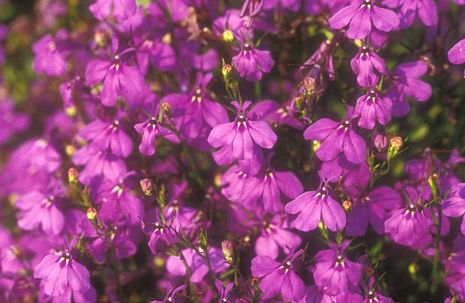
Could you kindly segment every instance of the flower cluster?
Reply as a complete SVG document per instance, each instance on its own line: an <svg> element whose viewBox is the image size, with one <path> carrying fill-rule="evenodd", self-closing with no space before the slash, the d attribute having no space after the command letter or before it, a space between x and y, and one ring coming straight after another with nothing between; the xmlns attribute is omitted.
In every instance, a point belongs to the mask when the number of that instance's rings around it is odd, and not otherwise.
<svg viewBox="0 0 465 303"><path fill-rule="evenodd" d="M316 303L465 302L465 188L463 166L465 111L462 73L456 65L465 64L465 13L462 0L147 0L37 1L33 17L14 16L17 1L0 1L7 13L0 33L0 302L281 302Z"/></svg>

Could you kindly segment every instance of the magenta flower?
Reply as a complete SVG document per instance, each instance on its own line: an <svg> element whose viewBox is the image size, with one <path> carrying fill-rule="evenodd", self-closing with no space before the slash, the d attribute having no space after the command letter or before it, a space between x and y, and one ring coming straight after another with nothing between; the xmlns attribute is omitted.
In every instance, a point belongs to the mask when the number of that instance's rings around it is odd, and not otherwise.
<svg viewBox="0 0 465 303"><path fill-rule="evenodd" d="M170 130L166 128L160 124L156 117L152 116L144 122L136 124L133 128L142 136L142 140L139 146L139 150L142 154L147 155L155 155L155 146L156 148L155 139L158 137L163 137L174 143L180 143L179 138Z"/></svg>
<svg viewBox="0 0 465 303"><path fill-rule="evenodd" d="M451 63L456 64L461 64L465 63L465 39L462 39L453 46L448 52L448 58ZM465 76L465 70L464 72L464 78Z"/></svg>
<svg viewBox="0 0 465 303"><path fill-rule="evenodd" d="M423 61L414 61L401 64L398 65L394 71L393 78L393 85L385 96L392 100L392 115L396 117L402 116L408 113L410 108L406 97L411 97L414 101L423 102L429 99L432 93L432 87L426 82L419 79L427 73L428 69L428 65Z"/></svg>
<svg viewBox="0 0 465 303"><path fill-rule="evenodd" d="M318 252L315 257L315 268L313 272L314 279L317 286L323 293L332 296L347 292L351 287L357 287L361 280L363 272L363 267L361 264L350 261L345 254L345 251L349 245L349 241L345 241L339 246L333 243L331 244L329 249Z"/></svg>
<svg viewBox="0 0 465 303"><path fill-rule="evenodd" d="M287 221L285 221L281 215L276 215L270 220L264 220L260 231L260 235L257 239L255 245L255 251L257 255L268 256L274 259L278 257L280 247L287 255L293 251L300 245L301 241L299 236L287 230L288 226Z"/></svg>
<svg viewBox="0 0 465 303"><path fill-rule="evenodd" d="M74 260L68 249L63 251L57 251L46 255L38 265L34 268L34 278L41 279L41 283L46 294L52 296L58 296L62 295L69 290L75 291L83 294L91 288L89 271L81 264Z"/></svg>
<svg viewBox="0 0 465 303"><path fill-rule="evenodd" d="M415 249L423 247L427 245L432 240L430 230L433 224L429 210L430 209L424 209L422 205L415 204L420 198L415 190L411 187L405 187L404 189L406 193L408 201L406 207L392 211L385 223L385 231L395 242Z"/></svg>
<svg viewBox="0 0 465 303"><path fill-rule="evenodd" d="M401 205L401 196L393 189L386 186L380 186L371 191L369 194L355 202L347 217L346 234L352 236L363 236L367 230L369 223L378 234L384 234L384 224L390 211L399 208Z"/></svg>
<svg viewBox="0 0 465 303"><path fill-rule="evenodd" d="M262 209L272 213L276 213L282 210L282 201L281 196L285 196L291 199L293 199L303 192L303 186L298 178L293 173L286 171L277 171L271 168L267 168L264 172L254 177L248 178L244 185L242 198L243 198L241 202L245 205L253 207L255 209Z"/></svg>
<svg viewBox="0 0 465 303"><path fill-rule="evenodd" d="M199 251L202 255L192 249L188 248L181 251L186 261L187 265L190 267L191 272L190 281L193 283L198 283L202 282L205 276L210 271L203 251ZM208 257L213 273L220 273L225 271L229 266L225 260L221 251L214 247L209 247L208 252ZM166 268L169 273L174 276L185 276L186 272L186 268L180 257L176 256L171 256L167 258Z"/></svg>
<svg viewBox="0 0 465 303"><path fill-rule="evenodd" d="M360 86L365 87L371 87L376 86L379 78L375 71L387 76L388 71L383 59L377 55L374 51L364 45L360 50L358 54L351 60L351 66L354 73L357 74L357 81Z"/></svg>
<svg viewBox="0 0 465 303"><path fill-rule="evenodd" d="M400 7L399 13L400 23L400 28L406 28L411 26L415 20L417 15L423 23L427 26L433 26L437 25L438 21L438 16L436 4L433 0L386 0L382 2L386 6L390 8L396 8Z"/></svg>
<svg viewBox="0 0 465 303"><path fill-rule="evenodd" d="M121 157L128 157L132 151L133 144L131 139L123 130L119 120L116 119L112 122L106 122L96 119L80 131L81 136L91 142L88 146L91 151L98 151L105 152L109 151L116 156Z"/></svg>
<svg viewBox="0 0 465 303"><path fill-rule="evenodd" d="M261 114L257 105L251 107L252 101L247 101L242 105L233 100L232 104L236 110L237 115L235 121L218 125L213 128L208 137L208 143L215 148L221 148L215 153L217 156L216 160L218 164L222 164L231 163L234 159L243 160L250 160L253 158L257 148L271 149L276 143L277 137L269 125L265 121L261 120ZM222 155L223 158L217 157Z"/></svg>
<svg viewBox="0 0 465 303"><path fill-rule="evenodd" d="M234 66L239 73L241 77L242 77L249 81L253 81L260 80L264 73L269 73L274 65L274 61L272 57L270 52L265 50L260 50L256 48L248 43L245 43L242 48L240 52L232 59Z"/></svg>
<svg viewBox="0 0 465 303"><path fill-rule="evenodd" d="M145 84L143 75L137 67L128 65L127 63L121 59L122 54L120 55L115 55L113 61L106 61L98 59L90 61L87 66L85 72L87 84L94 85L102 83L103 87L100 95L103 106L113 106L116 104L118 97L122 97L126 101L130 103L137 103L137 98L143 91Z"/></svg>
<svg viewBox="0 0 465 303"><path fill-rule="evenodd" d="M353 163L358 164L365 161L367 149L366 144L362 137L356 133L353 127L353 120L346 120L339 122L326 118L322 118L309 126L304 133L304 138L308 140L317 140L321 142L321 145L316 152L318 158L323 161L329 161L334 159L341 153L343 153L347 160Z"/></svg>
<svg viewBox="0 0 465 303"><path fill-rule="evenodd" d="M398 27L400 22L396 13L391 10L378 6L374 0L353 0L351 4L343 8L333 15L329 20L330 26L334 29L341 29L348 26L347 37L354 39L362 39L368 36L372 30L372 26L383 32L389 32Z"/></svg>
<svg viewBox="0 0 465 303"><path fill-rule="evenodd" d="M227 10L225 15L216 19L213 24L213 29L216 35L223 36L228 29L234 33L234 38L241 42L247 41L253 39L253 32L247 29L247 22L245 18L241 18L239 10Z"/></svg>
<svg viewBox="0 0 465 303"><path fill-rule="evenodd" d="M461 183L452 187L450 192L447 198L443 201L441 205L443 214L450 217L459 217L465 214L465 183ZM461 225L461 232L465 235L465 218Z"/></svg>
<svg viewBox="0 0 465 303"><path fill-rule="evenodd" d="M299 276L295 273L293 264L294 260L302 253L298 252L282 262L278 262L267 256L256 256L252 261L252 274L254 277L261 278L259 286L261 291L263 292L262 300L270 299L281 293L283 301L296 301L303 297L305 290L305 285Z"/></svg>
<svg viewBox="0 0 465 303"><path fill-rule="evenodd" d="M357 103L355 109L354 115L359 117L358 126L362 128L369 129L374 129L376 122L384 126L386 126L391 119L391 115L392 103L390 99L382 96L374 89L370 89L367 93L361 96L357 99Z"/></svg>
<svg viewBox="0 0 465 303"><path fill-rule="evenodd" d="M48 234L56 235L60 234L63 229L65 221L63 213L57 206L55 195L46 196L36 190L19 197L15 204L15 206L19 209L18 218L18 226L26 230L34 230L41 226L43 231Z"/></svg>
<svg viewBox="0 0 465 303"><path fill-rule="evenodd" d="M342 230L346 224L346 216L342 206L333 199L329 194L326 184L321 183L317 191L310 191L302 194L292 201L287 204L284 209L288 214L297 215L297 216L291 223L295 229L303 231L308 231L316 229L321 221L332 231Z"/></svg>
<svg viewBox="0 0 465 303"><path fill-rule="evenodd" d="M137 9L136 2L135 0L98 0L90 6L89 9L92 13L97 19L102 20L111 16L113 16L118 21L123 21L127 19L135 14Z"/></svg>
<svg viewBox="0 0 465 303"><path fill-rule="evenodd" d="M61 44L49 34L48 34L37 41L33 44L34 59L33 62L33 68L36 73L43 74L51 76L60 76L64 75L67 69L67 64L64 50Z"/></svg>

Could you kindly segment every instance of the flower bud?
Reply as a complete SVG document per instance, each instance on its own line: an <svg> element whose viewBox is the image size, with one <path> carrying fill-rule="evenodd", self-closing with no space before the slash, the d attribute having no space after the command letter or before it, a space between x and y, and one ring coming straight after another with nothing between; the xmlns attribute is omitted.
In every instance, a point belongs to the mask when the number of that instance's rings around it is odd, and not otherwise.
<svg viewBox="0 0 465 303"><path fill-rule="evenodd" d="M152 196L154 192L154 185L151 179L147 178L143 178L145 179L140 180L140 185L143 192L146 196Z"/></svg>
<svg viewBox="0 0 465 303"><path fill-rule="evenodd" d="M230 43L234 41L235 39L235 37L233 31L232 31L228 29L227 29L223 32L222 37L222 38L225 42Z"/></svg>
<svg viewBox="0 0 465 303"><path fill-rule="evenodd" d="M352 208L353 204L350 200L345 200L342 204L343 207L345 211L349 211Z"/></svg>
<svg viewBox="0 0 465 303"><path fill-rule="evenodd" d="M96 219L97 215L97 211L96 209L91 207L92 208L88 208L86 214L88 220L93 221Z"/></svg>
<svg viewBox="0 0 465 303"><path fill-rule="evenodd" d="M388 145L388 138L385 134L375 133L373 137L373 143L375 147L376 147L378 151L384 151L387 149Z"/></svg>
<svg viewBox="0 0 465 303"><path fill-rule="evenodd" d="M65 152L67 155L71 157L72 156L73 156L76 151L76 148L72 145L69 144L65 146Z"/></svg>
<svg viewBox="0 0 465 303"><path fill-rule="evenodd" d="M78 171L73 167L68 169L68 180L69 184L70 184L74 185L78 183Z"/></svg>
<svg viewBox="0 0 465 303"><path fill-rule="evenodd" d="M403 144L403 140L402 137L398 136L395 136L390 139L390 148L392 148L396 153L399 152Z"/></svg>
<svg viewBox="0 0 465 303"><path fill-rule="evenodd" d="M232 243L228 240L224 240L226 241L222 241L222 251L225 258L228 262L232 262L233 260L233 247Z"/></svg>
<svg viewBox="0 0 465 303"><path fill-rule="evenodd" d="M428 184L430 189L433 194L434 197L438 197L439 195L438 179L438 175L434 173L428 177Z"/></svg>
<svg viewBox="0 0 465 303"><path fill-rule="evenodd" d="M224 80L228 83L231 78L233 69L232 65L224 63L221 70Z"/></svg>

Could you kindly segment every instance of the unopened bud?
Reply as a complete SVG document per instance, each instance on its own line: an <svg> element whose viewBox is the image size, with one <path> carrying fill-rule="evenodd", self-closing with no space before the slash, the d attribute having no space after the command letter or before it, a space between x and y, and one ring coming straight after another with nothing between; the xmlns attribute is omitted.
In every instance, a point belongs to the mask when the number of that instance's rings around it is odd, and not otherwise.
<svg viewBox="0 0 465 303"><path fill-rule="evenodd" d="M373 137L373 143L375 147L376 147L378 151L385 151L388 146L388 138L387 136L383 134L375 133Z"/></svg>
<svg viewBox="0 0 465 303"><path fill-rule="evenodd" d="M390 146L396 153L399 152L403 144L403 140L402 137L398 136L395 136L390 139Z"/></svg>
<svg viewBox="0 0 465 303"><path fill-rule="evenodd" d="M78 170L77 172L76 168L71 167L73 168L68 169L68 180L69 184L70 184L74 185L78 183Z"/></svg>
<svg viewBox="0 0 465 303"><path fill-rule="evenodd" d="M233 31L232 31L228 29L227 29L223 32L222 36L223 40L228 43L230 43L234 41L235 37Z"/></svg>
<svg viewBox="0 0 465 303"><path fill-rule="evenodd" d="M65 146L65 152L69 157L73 156L76 151L76 148L72 145L69 144Z"/></svg>
<svg viewBox="0 0 465 303"><path fill-rule="evenodd" d="M88 220L93 221L96 219L97 215L97 210L94 208L88 208L86 214Z"/></svg>
<svg viewBox="0 0 465 303"><path fill-rule="evenodd" d="M434 197L438 197L439 195L438 178L437 174L433 174L428 177L428 184L430 189L433 194Z"/></svg>
<svg viewBox="0 0 465 303"><path fill-rule="evenodd" d="M349 211L352 207L353 203L349 200L345 200L342 205L345 211Z"/></svg>
<svg viewBox="0 0 465 303"><path fill-rule="evenodd" d="M143 178L145 179L140 180L140 185L143 192L146 196L152 196L154 192L154 185L151 179L147 178Z"/></svg>
<svg viewBox="0 0 465 303"><path fill-rule="evenodd" d="M224 240L226 241L222 241L222 251L225 258L228 262L232 262L233 260L233 247L232 243L228 240Z"/></svg>
<svg viewBox="0 0 465 303"><path fill-rule="evenodd" d="M231 64L228 64L224 63L221 71L224 79L226 83L230 82L227 80L231 79L231 75L232 75L233 68Z"/></svg>

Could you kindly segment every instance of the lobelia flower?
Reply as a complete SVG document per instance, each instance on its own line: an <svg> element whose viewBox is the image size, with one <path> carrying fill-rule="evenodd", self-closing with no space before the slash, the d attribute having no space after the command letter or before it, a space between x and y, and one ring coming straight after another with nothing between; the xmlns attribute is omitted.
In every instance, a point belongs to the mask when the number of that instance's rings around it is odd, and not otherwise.
<svg viewBox="0 0 465 303"><path fill-rule="evenodd" d="M300 181L292 172L286 171L278 171L270 167L270 162L272 155L270 155L266 161L269 166L256 176L250 177L245 181L242 198L240 202L247 206L250 206L257 210L261 209L273 213L279 213L282 209L282 201L281 196L285 196L291 199L293 199L303 192L303 186Z"/></svg>
<svg viewBox="0 0 465 303"><path fill-rule="evenodd" d="M333 199L329 194L326 182L321 182L319 188L315 191L306 192L300 195L295 199L287 204L284 209L287 214L298 215L291 223L294 228L303 231L308 231L316 229L321 221L332 231L342 230L346 224L346 216L342 206Z"/></svg>
<svg viewBox="0 0 465 303"><path fill-rule="evenodd" d="M375 279L372 277L370 277L368 285L368 289L365 289L365 295L363 300L362 303L394 303L394 301L390 298L386 297L379 293L374 289L376 282L375 284Z"/></svg>
<svg viewBox="0 0 465 303"><path fill-rule="evenodd" d="M185 260L191 271L190 281L193 283L198 283L202 282L205 276L209 271L209 267L207 264L204 253L200 248L198 253L194 249L188 248L181 251ZM227 262L226 262L220 249L213 247L208 247L208 256L211 268L213 273L220 273L225 271L229 266ZM171 275L178 276L186 276L186 268L180 257L176 256L171 256L167 258L166 269ZM203 255L199 255L200 252Z"/></svg>
<svg viewBox="0 0 465 303"><path fill-rule="evenodd" d="M313 53L311 57L305 61L299 69L302 70L307 67L316 67L318 72L322 68L328 75L331 80L335 80L334 69L334 62L333 58L332 51L334 44L334 39L329 39L322 42L317 50ZM309 75L315 74L310 71ZM317 79L313 76L312 78Z"/></svg>
<svg viewBox="0 0 465 303"><path fill-rule="evenodd" d="M461 183L452 187L449 194L446 199L442 202L441 206L443 214L450 217L459 217L465 214L465 183ZM461 230L462 234L465 234L465 219L462 219Z"/></svg>
<svg viewBox="0 0 465 303"><path fill-rule="evenodd" d="M118 21L123 21L127 19L136 14L137 9L136 0L97 0L96 2L89 6L89 9L94 16L95 17L100 20L103 20L111 16L112 16Z"/></svg>
<svg viewBox="0 0 465 303"><path fill-rule="evenodd" d="M378 234L384 234L384 224L388 216L388 214L391 210L398 209L401 205L401 198L397 191L387 186L381 186L374 189L365 196L356 201L347 216L346 234L350 236L362 236L365 234L369 223Z"/></svg>
<svg viewBox="0 0 465 303"><path fill-rule="evenodd" d="M116 224L113 226L107 224L106 228L108 233L110 237L102 238L95 234L88 247L88 250L95 260L96 263L103 264L106 262L109 251L112 249L117 260L121 260L128 257L133 256L137 251L137 247L135 243L131 240L131 236L130 232L127 227L123 224L119 225Z"/></svg>
<svg viewBox="0 0 465 303"><path fill-rule="evenodd" d="M131 185L132 177L136 174L133 172L129 172L119 176L114 181L105 179L98 189L98 197L97 199L100 203L100 207L99 214L102 219L117 222L121 219L122 216L129 220L131 225L138 224L144 213L144 204L137 196L131 193Z"/></svg>
<svg viewBox="0 0 465 303"><path fill-rule="evenodd" d="M448 59L451 63L456 64L461 64L465 63L465 39L462 39L453 46L448 52ZM464 72L464 78L465 76L465 70Z"/></svg>
<svg viewBox="0 0 465 303"><path fill-rule="evenodd" d="M363 194L364 194L369 183L371 174L367 163L355 164L350 162L345 159L344 155L341 154L334 159L330 161L323 162L318 173L322 178L328 180L329 183L338 183L342 180L342 187L346 195L351 198L358 198Z"/></svg>
<svg viewBox="0 0 465 303"><path fill-rule="evenodd" d="M316 152L316 156L323 161L329 161L335 159L342 152L347 160L352 163L359 164L365 161L366 157L367 147L363 138L356 133L353 126L354 123L350 111L347 117L343 122L337 122L327 118L323 118L310 125L304 132L304 138L307 140L318 140L321 144Z"/></svg>
<svg viewBox="0 0 465 303"><path fill-rule="evenodd" d="M222 281L220 280L215 280L215 287L219 294L219 296L217 302L220 303L229 303L238 302L230 297L232 297L231 290L233 289L234 285L232 282L228 283L225 287Z"/></svg>
<svg viewBox="0 0 465 303"><path fill-rule="evenodd" d="M373 25L377 29L383 32L389 32L398 27L399 25L399 18L396 13L391 10L378 6L374 0L354 0L347 6L343 8L333 15L329 20L329 25L334 29L341 29L348 26L348 29L346 33L347 37L354 39L362 39L368 36L372 30Z"/></svg>
<svg viewBox="0 0 465 303"><path fill-rule="evenodd" d="M153 300L149 302L152 303L160 303L175 302L179 302L175 299L178 294L186 289L186 285L183 284L175 288L173 286L170 282L169 284L169 287L163 300Z"/></svg>
<svg viewBox="0 0 465 303"><path fill-rule="evenodd" d="M67 64L65 56L64 48L60 42L60 34L57 34L57 38L53 38L49 33L33 44L34 59L32 65L35 72L39 74L44 74L50 76L60 76L64 75L67 69Z"/></svg>
<svg viewBox="0 0 465 303"><path fill-rule="evenodd" d="M254 17L259 14L264 5L265 0L245 0L242 6L240 14L240 17L243 17L247 15L249 17Z"/></svg>
<svg viewBox="0 0 465 303"><path fill-rule="evenodd" d="M246 27L247 23L245 18L241 18L239 10L230 9L226 11L224 16L217 18L213 23L213 30L216 35L222 37L222 39L228 42L234 39L236 39L242 43L246 43L244 42L253 39L253 32Z"/></svg>
<svg viewBox="0 0 465 303"><path fill-rule="evenodd" d="M357 55L351 60L351 67L353 71L357 76L357 82L360 86L365 87L369 87L376 86L379 79L378 75L374 72L376 71L384 75L388 75L388 70L383 59L376 54L373 50L366 46L362 46L359 51Z"/></svg>
<svg viewBox="0 0 465 303"><path fill-rule="evenodd" d="M119 96L129 103L137 103L138 96L142 93L145 86L144 77L142 73L137 67L128 65L128 61L124 59L133 50L129 49L117 55L115 55L112 61L108 61L97 59L90 61L87 65L85 73L86 80L88 85L94 85L102 83L103 87L100 95L102 104L106 106L114 106L116 103Z"/></svg>
<svg viewBox="0 0 465 303"><path fill-rule="evenodd" d="M257 152L258 148L270 149L276 144L277 136L266 122L261 119L261 113L258 111L261 110L260 103L253 106L251 101L245 101L242 105L236 100L231 103L236 110L236 117L235 121L217 125L211 131L208 137L208 143L215 148L220 148L220 150L214 153L215 160L219 165L230 163L235 159L240 160L251 160Z"/></svg>
<svg viewBox="0 0 465 303"><path fill-rule="evenodd" d="M349 241L345 240L340 246L333 243L330 244L330 249L322 250L315 255L315 267L313 273L314 280L317 286L324 294L333 296L348 292L348 288L357 287L362 278L363 270L363 265L361 264L350 261L345 254L345 251L349 245Z"/></svg>
<svg viewBox="0 0 465 303"><path fill-rule="evenodd" d="M386 6L390 8L396 8L400 7L399 12L400 23L399 25L402 29L410 27L413 23L417 15L423 23L427 26L433 26L437 25L438 21L438 16L436 4L433 0L384 0L383 3Z"/></svg>
<svg viewBox="0 0 465 303"><path fill-rule="evenodd" d="M234 66L239 73L239 75L249 81L254 81L262 79L263 73L269 73L274 65L274 61L272 57L271 52L265 50L261 50L256 48L252 45L248 43L244 43L242 47L240 52L232 58Z"/></svg>
<svg viewBox="0 0 465 303"><path fill-rule="evenodd" d="M319 290L315 284L306 288L305 296L297 303L346 303L361 302L363 299L361 295L355 292L348 291L348 292L338 294L334 296L328 295ZM374 302L368 302L371 303L376 303Z"/></svg>
<svg viewBox="0 0 465 303"><path fill-rule="evenodd" d="M429 210L424 208L421 204L421 199L415 189L406 185L403 189L407 200L407 205L403 208L394 210L390 213L389 217L385 222L385 232L397 243L416 249L426 246L431 240L430 230L433 224Z"/></svg>
<svg viewBox="0 0 465 303"><path fill-rule="evenodd" d="M90 274L86 267L74 260L69 250L67 249L61 251L57 251L47 254L42 260L34 269L34 278L41 279L41 284L45 293L50 296L59 296L70 290L81 293L84 293L92 287L90 283Z"/></svg>
<svg viewBox="0 0 465 303"><path fill-rule="evenodd" d="M261 279L259 286L260 289L263 293L262 300L266 300L274 297L280 293L282 298L285 301L297 301L303 297L305 290L305 285L299 276L295 273L293 263L295 259L299 257L302 253L300 250L299 252L295 253L287 258L282 262L278 262L267 256L257 256L252 259L252 264L251 268L253 276Z"/></svg>
<svg viewBox="0 0 465 303"><path fill-rule="evenodd" d="M148 245L153 255L157 255L159 246L162 244L170 245L176 243L177 239L175 227L171 226L174 218L168 218L168 224L163 223L161 219L160 210L158 209L151 209L145 213L144 217L141 221L141 226L142 230L145 234L150 235Z"/></svg>
<svg viewBox="0 0 465 303"><path fill-rule="evenodd" d="M421 77L428 72L428 66L424 61L418 60L420 61L415 61L399 64L394 71L392 78L393 82L392 86L385 96L392 100L392 115L396 117L402 116L408 113L410 108L406 98L410 97L416 101L423 102L429 99L432 93L432 88L428 83L419 79Z"/></svg>
<svg viewBox="0 0 465 303"><path fill-rule="evenodd" d="M260 235L257 239L255 245L255 251L258 256L268 256L274 259L278 257L280 247L287 255L293 251L300 245L301 241L299 236L287 230L288 226L287 221L280 215L275 215L269 220L264 220L261 228L260 229Z"/></svg>
<svg viewBox="0 0 465 303"><path fill-rule="evenodd" d="M55 190L49 195L45 195L38 191L33 191L20 196L14 205L19 209L18 218L18 226L25 230L35 230L40 226L45 233L55 235L59 235L63 229L65 221L63 213L57 206L57 201L63 193L61 190Z"/></svg>
<svg viewBox="0 0 465 303"><path fill-rule="evenodd" d="M116 156L125 158L129 156L133 147L131 138L123 131L120 120L116 119L111 122L105 122L99 119L96 119L81 130L80 135L91 143L88 145L89 151L98 151L105 152L109 151Z"/></svg>
<svg viewBox="0 0 465 303"><path fill-rule="evenodd" d="M356 104L355 109L354 115L359 117L358 126L362 128L369 129L374 129L376 122L384 126L386 126L391 119L392 102L389 98L381 96L379 92L372 88L365 94L359 97Z"/></svg>
<svg viewBox="0 0 465 303"><path fill-rule="evenodd" d="M227 123L228 121L228 115L226 109L219 103L213 101L210 94L207 90L207 86L213 77L213 74L209 73L204 75L199 73L197 77L193 92L186 96L183 96L181 103L185 110L182 116L181 121L180 130L184 135L190 139L194 139L200 136L201 130L206 127L212 128L220 124Z"/></svg>
<svg viewBox="0 0 465 303"><path fill-rule="evenodd" d="M84 146L73 155L73 162L77 165L83 165L84 169L79 173L79 180L83 183L88 185L95 179L104 177L109 180L117 180L118 177L127 171L125 163L121 158L116 156L108 151L104 152L100 151L91 151L88 146Z"/></svg>

